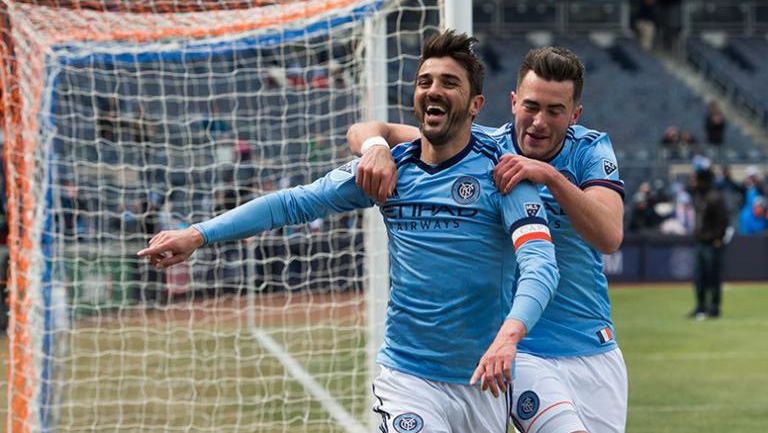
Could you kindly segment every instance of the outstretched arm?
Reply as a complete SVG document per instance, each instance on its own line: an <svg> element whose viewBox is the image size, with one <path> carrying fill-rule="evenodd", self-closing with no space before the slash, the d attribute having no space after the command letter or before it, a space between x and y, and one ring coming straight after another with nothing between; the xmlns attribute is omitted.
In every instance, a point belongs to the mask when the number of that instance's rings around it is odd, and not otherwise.
<svg viewBox="0 0 768 433"><path fill-rule="evenodd" d="M160 232L150 240L149 246L136 254L140 257L147 257L152 265L160 269L166 268L185 261L202 245L218 241L244 239L265 230L287 224L294 220L299 221L289 213L287 199L302 190L296 189L282 191L267 195L250 201L214 218L182 230L169 230Z"/></svg>
<svg viewBox="0 0 768 433"><path fill-rule="evenodd" d="M372 121L368 122L357 123L351 126L347 133L348 144L353 153L362 157L356 173L357 183L369 197L380 203L384 202L393 191L397 182L397 170L391 155L389 148L403 142L411 141L419 137L419 130L413 126Z"/></svg>
<svg viewBox="0 0 768 433"><path fill-rule="evenodd" d="M375 121L361 122L353 124L349 129L347 133L347 139L350 150L356 155L361 157L364 153L363 144L367 139L378 136L383 138L390 148L398 144L416 139L421 135L418 128L408 125Z"/></svg>
<svg viewBox="0 0 768 433"><path fill-rule="evenodd" d="M164 268L181 262L189 258L196 249L203 245L221 241L245 239L266 230L292 224L304 223L329 214L372 206L371 202L357 186L354 181L354 172L357 161L353 161L338 168L311 184L283 190L257 198L216 217L183 230L164 231L153 237L148 247L136 253L141 257L147 257L154 266Z"/></svg>

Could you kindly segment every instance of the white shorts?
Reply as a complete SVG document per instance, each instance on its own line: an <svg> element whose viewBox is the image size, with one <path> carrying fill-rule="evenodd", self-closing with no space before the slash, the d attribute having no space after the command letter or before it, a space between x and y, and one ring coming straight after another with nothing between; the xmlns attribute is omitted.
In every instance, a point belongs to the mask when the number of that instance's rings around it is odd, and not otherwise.
<svg viewBox="0 0 768 433"><path fill-rule="evenodd" d="M583 357L544 358L521 353L516 356L512 409L513 422L521 433L570 433L576 431L586 431L590 433L624 433L626 423L628 386L626 368L621 351L617 348L609 352Z"/></svg>
<svg viewBox="0 0 768 433"><path fill-rule="evenodd" d="M479 386L473 386L431 381L381 366L381 371L374 381L373 386L374 402L372 410L381 416L382 420L379 431L386 433L506 433L509 413L509 397L503 394L496 398L488 391L483 392Z"/></svg>

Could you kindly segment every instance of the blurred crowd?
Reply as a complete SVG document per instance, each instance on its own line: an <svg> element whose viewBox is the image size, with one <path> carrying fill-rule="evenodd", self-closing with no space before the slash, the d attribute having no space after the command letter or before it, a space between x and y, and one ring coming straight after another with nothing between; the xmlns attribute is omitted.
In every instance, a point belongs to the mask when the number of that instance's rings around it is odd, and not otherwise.
<svg viewBox="0 0 768 433"><path fill-rule="evenodd" d="M708 158L696 155L693 159L693 169L687 178L670 181L659 179L643 182L633 194L628 204L627 221L627 231L631 233L656 233L685 236L693 234L696 217L696 212L693 199L696 189L696 172L707 171L712 172L714 180L713 186L722 196L730 227L739 235L749 235L766 233L768 229L768 210L766 206L764 175L758 166L749 166L745 169L741 180L735 180L730 167L726 165L714 167Z"/></svg>

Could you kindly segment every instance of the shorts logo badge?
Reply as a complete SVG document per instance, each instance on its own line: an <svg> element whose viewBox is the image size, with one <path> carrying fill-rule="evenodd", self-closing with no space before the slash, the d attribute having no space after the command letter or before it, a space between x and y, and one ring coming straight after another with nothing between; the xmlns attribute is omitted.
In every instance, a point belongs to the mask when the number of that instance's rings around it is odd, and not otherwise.
<svg viewBox="0 0 768 433"><path fill-rule="evenodd" d="M452 197L456 203L463 205L474 203L480 198L480 186L479 182L476 178L469 176L461 176L453 183L452 190Z"/></svg>
<svg viewBox="0 0 768 433"><path fill-rule="evenodd" d="M519 398L517 404L517 416L522 420L527 420L531 418L535 415L539 408L540 403L539 398L535 392L529 390L522 393Z"/></svg>
<svg viewBox="0 0 768 433"><path fill-rule="evenodd" d="M416 433L420 432L423 428L424 424L422 418L418 415L414 413L405 413L401 414L394 418L393 425L395 429L398 433Z"/></svg>
<svg viewBox="0 0 768 433"><path fill-rule="evenodd" d="M603 166L605 174L608 175L612 174L617 169L617 165L611 161L606 159L603 159Z"/></svg>
<svg viewBox="0 0 768 433"><path fill-rule="evenodd" d="M527 217L532 217L537 216L541 207L541 204L537 203L526 202L525 204L524 202L524 207Z"/></svg>

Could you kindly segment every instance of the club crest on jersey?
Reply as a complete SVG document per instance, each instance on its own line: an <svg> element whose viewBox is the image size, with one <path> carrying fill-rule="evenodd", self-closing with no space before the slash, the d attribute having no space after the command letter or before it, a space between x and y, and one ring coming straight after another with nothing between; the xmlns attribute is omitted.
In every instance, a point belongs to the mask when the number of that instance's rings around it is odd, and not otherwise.
<svg viewBox="0 0 768 433"><path fill-rule="evenodd" d="M535 415L539 408L540 402L538 395L534 392L529 390L522 393L519 398L517 404L517 416L523 420L527 420L531 418Z"/></svg>
<svg viewBox="0 0 768 433"><path fill-rule="evenodd" d="M524 202L524 208L527 216L529 217L533 217L537 215L538 215L539 211L541 208L541 204L537 203L530 202L526 202L525 204Z"/></svg>
<svg viewBox="0 0 768 433"><path fill-rule="evenodd" d="M418 415L414 413L405 413L401 414L394 418L393 425L395 429L398 433L416 433L420 432L423 428L424 424L422 418Z"/></svg>
<svg viewBox="0 0 768 433"><path fill-rule="evenodd" d="M469 176L461 176L453 183L452 190L452 197L456 203L463 205L474 203L480 198L480 186L479 182L476 178Z"/></svg>
<svg viewBox="0 0 768 433"><path fill-rule="evenodd" d="M617 165L613 162L607 159L603 159L603 166L605 174L608 175L612 174L617 169Z"/></svg>
<svg viewBox="0 0 768 433"><path fill-rule="evenodd" d="M352 162L349 162L333 170L330 175L331 180L338 182L342 182L354 177L353 171L353 167Z"/></svg>

